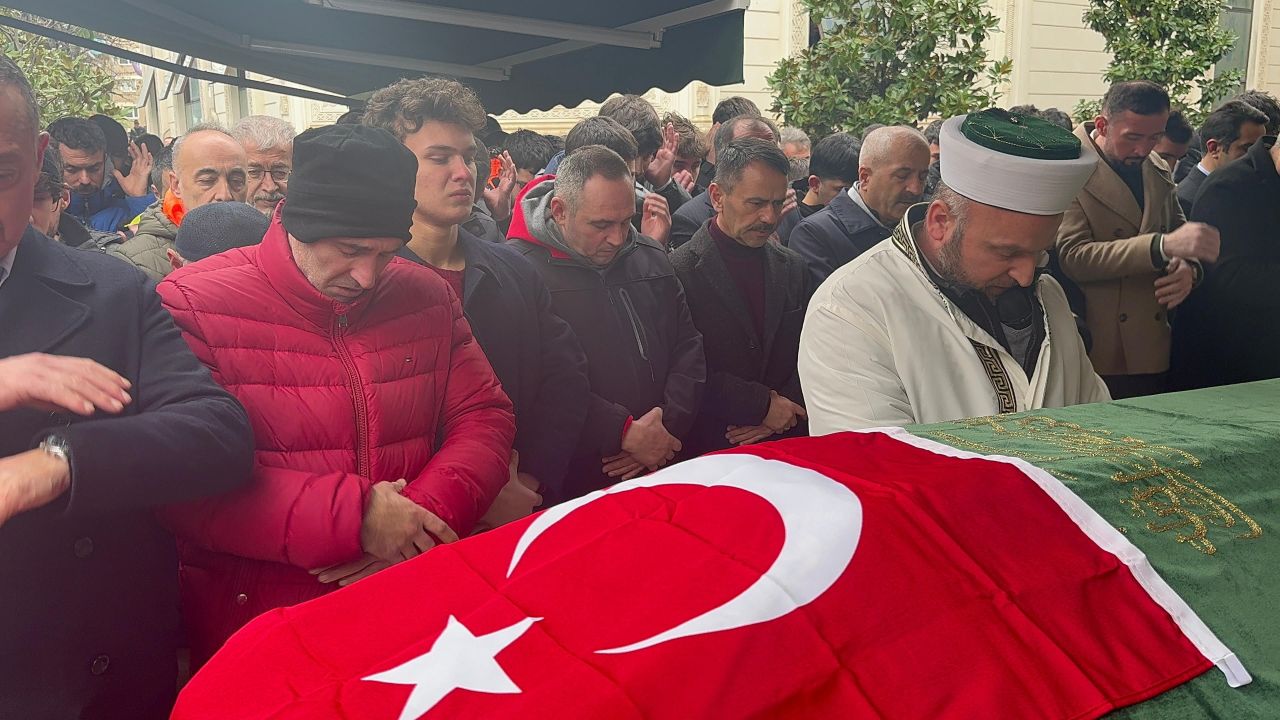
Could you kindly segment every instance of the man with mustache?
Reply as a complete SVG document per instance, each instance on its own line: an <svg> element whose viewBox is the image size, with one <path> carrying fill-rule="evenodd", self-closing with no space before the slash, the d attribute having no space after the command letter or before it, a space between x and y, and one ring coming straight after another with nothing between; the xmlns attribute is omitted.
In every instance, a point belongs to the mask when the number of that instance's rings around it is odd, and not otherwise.
<svg viewBox="0 0 1280 720"><path fill-rule="evenodd" d="M231 128L231 134L244 148L247 159L246 171L247 185L246 201L267 216L271 216L276 206L287 195L289 179L292 172L293 142L296 132L292 125L280 119L263 115L255 115L243 118Z"/></svg>
<svg viewBox="0 0 1280 720"><path fill-rule="evenodd" d="M858 181L845 192L838 195L822 210L800 222L791 235L789 245L805 259L816 286L836 270L887 237L909 207L921 201L928 178L931 157L929 144L922 133L910 127L894 126L877 128L867 135L858 154Z"/></svg>
<svg viewBox="0 0 1280 720"><path fill-rule="evenodd" d="M707 367L707 387L701 408L685 444L688 455L693 455L807 432L796 362L803 313L812 290L803 261L794 251L769 241L778 226L787 197L789 160L775 143L753 137L730 142L718 156L717 175L708 190L718 214L670 257L685 291L694 325L703 336Z"/></svg>
<svg viewBox="0 0 1280 720"><path fill-rule="evenodd" d="M1216 262L1220 246L1219 231L1204 223L1186 223L1167 164L1153 151L1165 134L1170 108L1168 93L1159 86L1144 80L1114 84L1104 96L1101 114L1091 123L1084 123L1074 131L1077 137L1095 148L1099 157L1095 171L1067 212L1058 233L1057 245L1062 271L1080 286L1085 298L1085 319L1092 338L1091 360L1116 399L1165 392L1170 359L1171 335L1168 314L1185 300L1204 275L1200 264Z"/></svg>
<svg viewBox="0 0 1280 720"><path fill-rule="evenodd" d="M1092 146L1050 122L993 109L948 120L941 131L942 183L933 202L911 206L891 236L829 276L809 302L800 344L798 367L812 435L879 426L934 422L1109 400L1107 388L1093 370L1061 286L1041 269L1065 212L1094 170L1097 156Z"/></svg>
<svg viewBox="0 0 1280 720"><path fill-rule="evenodd" d="M89 229L105 232L116 232L155 201L150 184L152 158L146 147L125 143L133 164L129 168L113 167L107 155L107 139L100 126L88 120L79 118L63 118L50 124L49 132L58 143L58 150L63 164L66 184L72 191L67 212Z"/></svg>

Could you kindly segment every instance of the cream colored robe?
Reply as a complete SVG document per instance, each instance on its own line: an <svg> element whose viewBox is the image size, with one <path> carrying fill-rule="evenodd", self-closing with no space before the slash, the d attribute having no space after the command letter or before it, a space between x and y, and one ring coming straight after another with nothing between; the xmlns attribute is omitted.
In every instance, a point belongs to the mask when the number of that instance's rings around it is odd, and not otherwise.
<svg viewBox="0 0 1280 720"><path fill-rule="evenodd" d="M865 428L935 422L1110 400L1107 388L1093 370L1061 286L1049 276L1040 277L1035 291L1043 306L1047 333L1031 377L997 341L949 302L924 271L908 222L917 213L909 212L892 236L835 272L818 288L808 307L799 349L799 370L812 435Z"/></svg>

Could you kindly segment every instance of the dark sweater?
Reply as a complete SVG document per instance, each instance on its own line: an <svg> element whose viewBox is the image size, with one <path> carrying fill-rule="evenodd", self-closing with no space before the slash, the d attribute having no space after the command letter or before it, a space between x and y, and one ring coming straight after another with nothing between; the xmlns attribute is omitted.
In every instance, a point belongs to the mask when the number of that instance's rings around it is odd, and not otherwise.
<svg viewBox="0 0 1280 720"><path fill-rule="evenodd" d="M718 225L717 219L713 218L707 226L729 274L740 293L754 324L758 338L763 336L765 305L765 280L764 247L754 248L743 245L727 235Z"/></svg>

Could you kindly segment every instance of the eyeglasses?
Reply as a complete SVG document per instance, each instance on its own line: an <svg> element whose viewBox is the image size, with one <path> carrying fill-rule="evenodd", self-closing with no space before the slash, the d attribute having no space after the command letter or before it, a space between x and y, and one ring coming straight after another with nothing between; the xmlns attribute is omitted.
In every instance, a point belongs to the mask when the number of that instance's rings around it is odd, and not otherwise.
<svg viewBox="0 0 1280 720"><path fill-rule="evenodd" d="M279 169L269 170L269 173L273 181L279 184L286 183L291 176L292 170ZM268 171L258 168L249 168L246 172L247 177L254 181L261 180Z"/></svg>

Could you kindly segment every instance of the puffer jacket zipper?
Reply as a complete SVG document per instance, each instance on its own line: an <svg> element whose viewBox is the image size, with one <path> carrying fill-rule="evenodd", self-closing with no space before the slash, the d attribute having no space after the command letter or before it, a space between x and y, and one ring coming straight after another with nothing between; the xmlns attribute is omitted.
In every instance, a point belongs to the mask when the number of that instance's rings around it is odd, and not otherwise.
<svg viewBox="0 0 1280 720"><path fill-rule="evenodd" d="M648 370L652 382L656 382L654 371L646 350L643 327L629 294L625 288L619 287L618 292L630 322L638 351Z"/></svg>
<svg viewBox="0 0 1280 720"><path fill-rule="evenodd" d="M356 439L357 473L363 477L370 477L371 467L369 448L368 412L361 379L353 359L346 344L345 333L348 323L347 315L337 315L334 320L332 331L333 342L346 372L349 389L352 397L357 431Z"/></svg>

